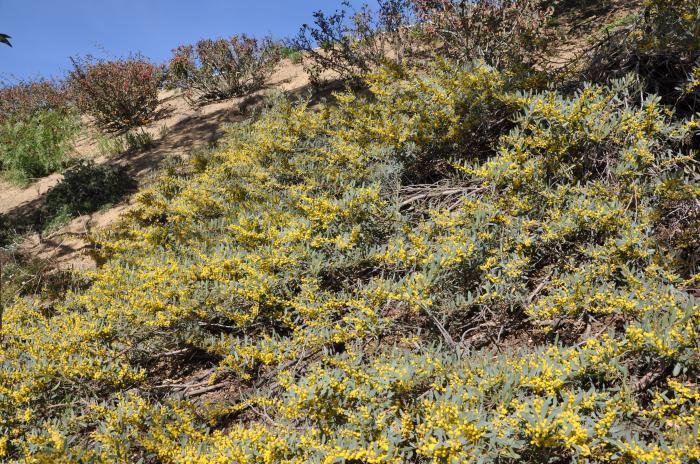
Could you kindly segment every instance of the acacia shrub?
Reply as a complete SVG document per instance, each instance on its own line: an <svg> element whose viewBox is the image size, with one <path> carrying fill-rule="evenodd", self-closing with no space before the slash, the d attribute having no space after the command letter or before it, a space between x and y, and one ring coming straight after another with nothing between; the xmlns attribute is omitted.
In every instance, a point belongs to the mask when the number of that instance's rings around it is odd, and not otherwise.
<svg viewBox="0 0 700 464"><path fill-rule="evenodd" d="M693 117L700 109L700 0L646 0L630 24L617 29L588 53L588 62L583 74L585 78L600 82L627 73L634 75L642 88L659 96L664 104L679 116ZM682 176L678 173L659 169L659 175L664 178L663 197L663 207L659 213L661 219L657 225L660 236L672 241L677 251L676 261L682 263L683 275L687 277L696 273L700 262L698 254L698 239L700 227L700 205L697 201L697 185L700 175L696 166L686 166ZM688 149L686 155L697 160L697 151L700 146L700 125L696 117L688 122L687 138L693 151ZM685 179L685 189L668 196L665 185L675 185L680 178Z"/></svg>
<svg viewBox="0 0 700 464"><path fill-rule="evenodd" d="M404 73L389 86L380 84L393 70L369 78L370 97L340 93L337 105L311 109L281 99L254 121L230 128L224 147L197 161L189 175L171 173L140 193L123 223L94 236L103 265L91 273L91 284L47 312L37 301L19 299L7 309L7 335L0 356L0 426L14 431L0 445L3 459L69 461L92 455L95 461L232 462L313 462L362 460L368 462L664 462L683 464L700 455L697 439L700 308L691 290L696 278L679 275L675 245L655 233L664 202L698 190L694 180L683 173L689 164L685 143L690 121L678 119L655 96L640 94L631 79L583 87L573 94L502 86L506 73L479 63ZM506 102L512 125L502 126L490 157L461 155L438 179L460 193L441 203L424 203L401 193L411 181L411 155L459 138L485 108L499 108ZM191 372L190 356L205 357L212 374L203 387L227 391L199 401L189 382L172 383L159 373L162 359L171 359L179 377ZM439 184L422 196L442 194ZM485 99L470 107L476 93ZM675 174L671 183L658 173Z"/></svg>
<svg viewBox="0 0 700 464"><path fill-rule="evenodd" d="M214 40L210 39L202 40L193 45L184 45L174 49L168 70L168 81L170 85L183 90L186 97L190 102L216 100L245 95L261 88L271 75L282 56L282 48L269 37L259 39L242 35L235 35L228 39L221 38Z"/></svg>
<svg viewBox="0 0 700 464"><path fill-rule="evenodd" d="M158 104L158 93L163 77L162 69L156 66L143 57L137 55L127 58L108 61L96 59L90 56L82 58L71 58L73 67L68 79L69 88L76 105L80 111L92 117L100 128L112 131L121 131L148 123L155 116Z"/></svg>
<svg viewBox="0 0 700 464"><path fill-rule="evenodd" d="M354 108L351 104L344 106L348 114L347 122L356 136L369 140L378 137L391 140L394 155L402 165L402 182L407 183L435 182L452 170L451 163L484 159L494 154L499 134L510 128L522 98L515 93L516 89L534 91L529 80L507 75L481 61L459 65L443 60L416 68L383 67L365 76L367 88L374 98ZM358 100L357 96L343 95L340 99L347 103ZM379 125L373 122L379 119L385 122Z"/></svg>

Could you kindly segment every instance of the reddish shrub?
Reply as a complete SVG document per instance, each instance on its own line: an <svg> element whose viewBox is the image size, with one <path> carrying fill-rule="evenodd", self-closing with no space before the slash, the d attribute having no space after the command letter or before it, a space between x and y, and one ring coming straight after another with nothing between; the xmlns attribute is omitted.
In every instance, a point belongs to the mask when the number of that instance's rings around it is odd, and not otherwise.
<svg viewBox="0 0 700 464"><path fill-rule="evenodd" d="M170 85L182 89L191 103L200 100L214 100L243 95L261 88L281 58L281 47L268 37L260 40L242 35L233 36L229 39L201 40L195 45L185 45L173 50L173 57L170 62L168 78Z"/></svg>
<svg viewBox="0 0 700 464"><path fill-rule="evenodd" d="M145 124L154 116L158 103L158 91L163 78L163 70L142 57L137 56L113 61L100 61L90 58L72 59L73 69L69 78L71 93L79 109L84 113L93 117L98 126L110 130L123 130Z"/></svg>
<svg viewBox="0 0 700 464"><path fill-rule="evenodd" d="M67 93L61 85L55 82L44 80L30 82L22 82L0 88L0 122L10 118L24 120L36 113L43 110L53 110L66 108L68 105Z"/></svg>

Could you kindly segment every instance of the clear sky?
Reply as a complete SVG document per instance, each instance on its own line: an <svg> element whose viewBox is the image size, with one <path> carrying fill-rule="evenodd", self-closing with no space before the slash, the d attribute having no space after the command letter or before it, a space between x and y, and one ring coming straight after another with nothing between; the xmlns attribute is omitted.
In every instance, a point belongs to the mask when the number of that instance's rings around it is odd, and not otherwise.
<svg viewBox="0 0 700 464"><path fill-rule="evenodd" d="M22 0L0 0L0 32L12 36L13 49L0 44L0 81L10 78L61 77L70 67L69 56L90 53L96 56L124 56L132 52L139 52L159 63L167 61L172 49L181 44L192 43L203 38L213 38L240 33L259 36L269 34L277 38L294 35L302 24L311 22L314 10L334 11L340 4L339 0Z"/></svg>

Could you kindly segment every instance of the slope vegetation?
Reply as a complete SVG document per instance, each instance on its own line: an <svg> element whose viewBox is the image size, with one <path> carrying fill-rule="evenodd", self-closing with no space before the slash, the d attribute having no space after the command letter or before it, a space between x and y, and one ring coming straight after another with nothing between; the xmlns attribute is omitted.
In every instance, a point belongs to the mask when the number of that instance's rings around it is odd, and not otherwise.
<svg viewBox="0 0 700 464"><path fill-rule="evenodd" d="M700 304L696 298L699 200L696 145L699 122L642 86L635 75L555 89L541 73L503 70L478 60L460 64L438 60L420 67L383 66L366 78L367 91L336 93L335 103L314 106L273 98L259 118L230 128L217 152L192 157L189 172L166 175L139 194L123 221L95 237L99 265L86 284L67 293L63 301L48 307L30 298L18 299L6 310L0 372L0 457L16 462L297 463L615 462L682 463L700 461Z"/></svg>

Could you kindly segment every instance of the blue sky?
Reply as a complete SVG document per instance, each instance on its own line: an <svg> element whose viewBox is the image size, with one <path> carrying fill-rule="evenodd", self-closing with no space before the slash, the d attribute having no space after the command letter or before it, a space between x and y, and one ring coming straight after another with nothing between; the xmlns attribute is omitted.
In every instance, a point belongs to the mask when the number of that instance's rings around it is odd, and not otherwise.
<svg viewBox="0 0 700 464"><path fill-rule="evenodd" d="M181 44L192 43L203 38L213 38L240 33L259 35L272 34L276 39L295 34L301 24L311 22L313 10L334 11L339 5L341 0L67 0L0 0L0 32L12 35L13 49L0 44L0 80L6 80L13 76L22 79L40 77L61 77L69 68L71 55L91 53L96 56L123 56L137 51L159 63L169 59L171 49Z"/></svg>

